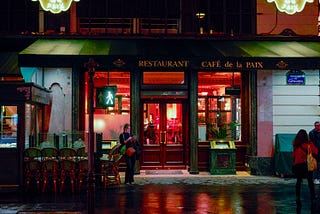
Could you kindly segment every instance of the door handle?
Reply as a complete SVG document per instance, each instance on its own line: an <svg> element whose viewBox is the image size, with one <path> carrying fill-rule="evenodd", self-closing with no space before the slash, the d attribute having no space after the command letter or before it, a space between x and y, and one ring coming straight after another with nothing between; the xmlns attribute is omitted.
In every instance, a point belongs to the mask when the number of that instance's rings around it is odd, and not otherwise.
<svg viewBox="0 0 320 214"><path fill-rule="evenodd" d="M166 131L160 131L160 144L166 144Z"/></svg>

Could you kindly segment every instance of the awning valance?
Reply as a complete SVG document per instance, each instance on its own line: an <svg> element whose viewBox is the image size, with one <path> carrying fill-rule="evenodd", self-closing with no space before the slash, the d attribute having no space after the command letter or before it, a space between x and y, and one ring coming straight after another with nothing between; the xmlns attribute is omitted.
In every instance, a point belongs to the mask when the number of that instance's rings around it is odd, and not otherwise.
<svg viewBox="0 0 320 214"><path fill-rule="evenodd" d="M163 39L154 40L140 39L111 39L107 40L91 39L40 39L35 42L19 53L19 66L26 67L58 67L67 67L74 66L75 63L83 63L90 57L94 57L99 64L107 67L120 66L137 67L146 68L145 65L149 65L149 68L155 68L170 64L179 64L179 61L187 61L187 67L198 69L230 69L230 68L242 70L247 69L312 69L319 68L320 52L320 43L309 41L235 41L225 40L221 41L213 40ZM153 63L158 61L163 63Z"/></svg>

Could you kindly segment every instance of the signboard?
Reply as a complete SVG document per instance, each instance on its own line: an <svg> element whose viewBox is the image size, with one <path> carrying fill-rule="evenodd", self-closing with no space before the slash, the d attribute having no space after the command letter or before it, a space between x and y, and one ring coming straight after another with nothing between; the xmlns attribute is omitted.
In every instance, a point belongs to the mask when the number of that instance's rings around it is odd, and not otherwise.
<svg viewBox="0 0 320 214"><path fill-rule="evenodd" d="M117 90L117 86L104 86L106 87L97 88L96 91L96 107L105 108L110 107L114 107L115 105L115 99Z"/></svg>
<svg viewBox="0 0 320 214"><path fill-rule="evenodd" d="M305 73L299 70L292 70L290 71L286 74L287 78L287 85L305 85Z"/></svg>

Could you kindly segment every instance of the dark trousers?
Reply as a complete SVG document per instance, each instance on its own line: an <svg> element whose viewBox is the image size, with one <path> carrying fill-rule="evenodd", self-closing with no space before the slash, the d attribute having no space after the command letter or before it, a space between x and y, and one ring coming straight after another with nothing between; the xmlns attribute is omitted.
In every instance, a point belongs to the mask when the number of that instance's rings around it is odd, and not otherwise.
<svg viewBox="0 0 320 214"><path fill-rule="evenodd" d="M129 183L134 182L134 170L136 158L135 155L131 156L132 157L128 157L126 154L126 164L125 179L125 183Z"/></svg>
<svg viewBox="0 0 320 214"><path fill-rule="evenodd" d="M313 171L309 171L308 172L306 163L302 164L299 164L295 165L295 169L294 172L297 179L296 184L296 199L299 200L300 200L301 186L302 180L307 177L308 185L310 192L311 200L315 199L315 189L313 181Z"/></svg>

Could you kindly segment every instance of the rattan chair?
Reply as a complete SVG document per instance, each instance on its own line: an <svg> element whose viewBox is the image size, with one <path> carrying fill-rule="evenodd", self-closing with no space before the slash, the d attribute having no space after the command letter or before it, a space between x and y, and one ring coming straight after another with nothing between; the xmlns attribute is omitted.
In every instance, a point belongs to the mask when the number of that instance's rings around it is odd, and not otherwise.
<svg viewBox="0 0 320 214"><path fill-rule="evenodd" d="M71 181L70 182L72 193L74 193L75 189L76 178L76 174L77 168L76 161L72 159L61 159L59 160L60 172L60 192L62 192L65 186L66 179L67 180ZM70 179L67 179L68 178Z"/></svg>
<svg viewBox="0 0 320 214"><path fill-rule="evenodd" d="M88 155L85 149L85 147L79 147L76 151L78 159L81 160L83 160L88 159Z"/></svg>
<svg viewBox="0 0 320 214"><path fill-rule="evenodd" d="M45 191L48 187L49 182L52 181L53 189L54 192L57 192L57 185L59 169L58 168L58 164L57 160L49 159L44 159L41 164L42 166L42 181L43 183L42 188L42 192L46 192Z"/></svg>
<svg viewBox="0 0 320 214"><path fill-rule="evenodd" d="M81 191L83 183L84 183L85 179L87 179L89 167L88 163L88 159L80 159L78 162L78 174L77 178L78 186L79 191Z"/></svg>
<svg viewBox="0 0 320 214"><path fill-rule="evenodd" d="M39 148L35 147L28 147L30 148L26 148L24 152L24 159L27 160L31 160L35 159L40 160L41 156L41 150Z"/></svg>
<svg viewBox="0 0 320 214"><path fill-rule="evenodd" d="M45 147L47 148L42 148L41 151L41 156L42 160L46 160L49 159L53 160L57 160L58 158L59 153L57 148L53 147Z"/></svg>
<svg viewBox="0 0 320 214"><path fill-rule="evenodd" d="M110 151L107 159L101 159L101 179L103 186L105 189L110 185L120 185L121 183L120 175L119 170L119 165L121 160L123 156L124 155L120 154L119 150L121 146L120 144L116 144Z"/></svg>
<svg viewBox="0 0 320 214"><path fill-rule="evenodd" d="M65 159L76 160L78 155L77 154L76 150L72 148L66 147L59 149L59 159L62 160L60 159Z"/></svg>
<svg viewBox="0 0 320 214"><path fill-rule="evenodd" d="M33 186L32 184L35 183L37 192L40 191L41 172L41 163L39 160L35 159L29 159L24 161L25 177L26 187L26 191L27 191L31 190Z"/></svg>

